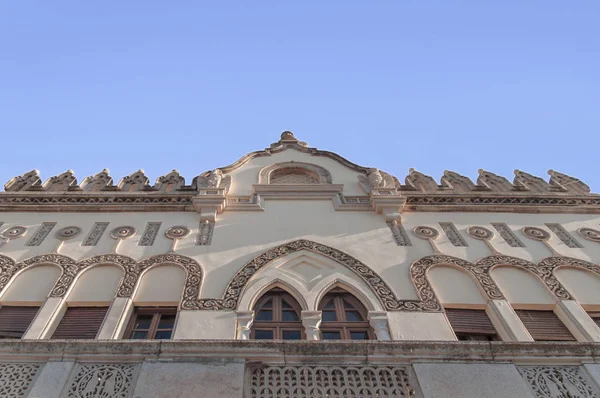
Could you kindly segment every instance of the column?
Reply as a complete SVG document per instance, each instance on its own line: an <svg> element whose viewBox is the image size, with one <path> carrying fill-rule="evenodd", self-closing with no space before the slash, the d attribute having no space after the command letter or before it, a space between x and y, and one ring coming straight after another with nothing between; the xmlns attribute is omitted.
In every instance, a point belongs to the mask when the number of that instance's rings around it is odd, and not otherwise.
<svg viewBox="0 0 600 398"><path fill-rule="evenodd" d="M63 303L63 298L57 297L50 297L43 304L22 339L37 339L50 338L56 327L62 318L66 310L66 304Z"/></svg>
<svg viewBox="0 0 600 398"><path fill-rule="evenodd" d="M307 340L312 341L316 340L320 340L320 333L319 328L322 318L322 311L302 311L301 313L302 323L304 327Z"/></svg>
<svg viewBox="0 0 600 398"><path fill-rule="evenodd" d="M509 303L505 300L490 300L486 309L486 313L496 328L503 341L534 341L525 327Z"/></svg>
<svg viewBox="0 0 600 398"><path fill-rule="evenodd" d="M251 328L254 318L254 311L237 311L236 316L237 314L237 332L236 336L237 340L250 340Z"/></svg>
<svg viewBox="0 0 600 398"><path fill-rule="evenodd" d="M368 311L368 319L372 328L373 328L377 338L377 340L391 340L388 323L387 312L383 311Z"/></svg>
<svg viewBox="0 0 600 398"><path fill-rule="evenodd" d="M102 326L96 339L118 339L122 338L128 320L133 310L132 299L125 297L116 297L113 301L108 311Z"/></svg>
<svg viewBox="0 0 600 398"><path fill-rule="evenodd" d="M558 301L554 311L559 318L567 327L578 341L600 342L600 329L578 302L571 300L561 300Z"/></svg>

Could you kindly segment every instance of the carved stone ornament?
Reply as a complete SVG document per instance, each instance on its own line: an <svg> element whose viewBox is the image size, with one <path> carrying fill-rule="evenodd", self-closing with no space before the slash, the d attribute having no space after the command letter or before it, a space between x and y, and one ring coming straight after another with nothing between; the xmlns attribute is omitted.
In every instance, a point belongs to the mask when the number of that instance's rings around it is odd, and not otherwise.
<svg viewBox="0 0 600 398"><path fill-rule="evenodd" d="M6 192L10 192L25 191L31 189L29 188L41 187L41 179L39 175L39 171L35 169L22 175L14 177L7 182L4 186Z"/></svg>
<svg viewBox="0 0 600 398"><path fill-rule="evenodd" d="M381 398L385 397L410 398L417 396L416 386L412 386L409 367L399 366L351 365L310 366L304 365L261 365L249 365L249 376L245 386L244 397L253 398L276 397L342 397Z"/></svg>
<svg viewBox="0 0 600 398"><path fill-rule="evenodd" d="M439 236L439 232L434 228L426 226L418 226L413 229L413 233L418 237L424 239L435 239Z"/></svg>
<svg viewBox="0 0 600 398"><path fill-rule="evenodd" d="M467 233L472 237L476 239L484 240L488 240L492 238L494 233L490 230L484 227L480 226L472 226L467 229Z"/></svg>
<svg viewBox="0 0 600 398"><path fill-rule="evenodd" d="M0 393L2 397L9 398L23 398L28 396L28 393L38 372L41 367L41 364L31 363L2 363L0 366Z"/></svg>
<svg viewBox="0 0 600 398"><path fill-rule="evenodd" d="M110 236L114 239L126 239L131 237L135 235L136 231L135 227L129 226L121 226L111 230Z"/></svg>
<svg viewBox="0 0 600 398"><path fill-rule="evenodd" d="M366 193L370 193L372 189L385 188L396 188L396 182L392 176L387 173L383 172L376 168L369 168L367 171L367 175L358 175L357 177L361 186Z"/></svg>
<svg viewBox="0 0 600 398"><path fill-rule="evenodd" d="M149 187L149 180L144 171L141 169L121 179L118 186L121 191L128 192L140 191L144 190Z"/></svg>
<svg viewBox="0 0 600 398"><path fill-rule="evenodd" d="M77 236L81 233L81 228L80 228L76 226L67 226L69 227L62 228L57 231L55 235L57 239L64 240L68 240L73 238Z"/></svg>
<svg viewBox="0 0 600 398"><path fill-rule="evenodd" d="M72 170L67 170L67 171L57 176L50 177L43 185L44 190L49 191L66 191L70 187L77 187L77 180Z"/></svg>
<svg viewBox="0 0 600 398"><path fill-rule="evenodd" d="M578 366L518 366L519 371L530 387L535 397L542 398L595 398L599 396L598 393L586 376L584 371Z"/></svg>
<svg viewBox="0 0 600 398"><path fill-rule="evenodd" d="M156 181L154 188L162 192L172 192L176 191L181 188L185 184L185 180L178 171L174 169L169 173L163 176L159 177Z"/></svg>
<svg viewBox="0 0 600 398"><path fill-rule="evenodd" d="M434 192L438 190L438 185L434 179L429 176L419 172L412 168L409 171L409 175L405 179L406 184L418 191L427 192Z"/></svg>
<svg viewBox="0 0 600 398"><path fill-rule="evenodd" d="M535 227L524 227L522 230L523 234L529 238L534 240L541 241L545 241L549 239L550 238L550 234L546 231L543 229Z"/></svg>
<svg viewBox="0 0 600 398"><path fill-rule="evenodd" d="M205 172L195 178L192 185L195 185L198 190L208 189L215 188L223 188L226 195L231 185L232 180L230 175L223 175L223 171L220 169L214 169L214 170Z"/></svg>
<svg viewBox="0 0 600 398"><path fill-rule="evenodd" d="M448 188L455 192L459 193L468 193L476 189L476 187L472 180L469 178L452 171L445 170L441 180L443 186Z"/></svg>
<svg viewBox="0 0 600 398"><path fill-rule="evenodd" d="M191 232L190 228L189 228L185 226L175 226L168 228L165 233L165 236L169 239L181 239L187 237L190 233Z"/></svg>
<svg viewBox="0 0 600 398"><path fill-rule="evenodd" d="M585 195L590 194L590 187L579 179L567 175L553 170L548 170L548 174L551 176L549 181L550 185L562 188L563 190L574 194Z"/></svg>
<svg viewBox="0 0 600 398"><path fill-rule="evenodd" d="M134 388L137 376L138 364L97 364L79 363L64 398L130 398Z"/></svg>
<svg viewBox="0 0 600 398"><path fill-rule="evenodd" d="M25 235L27 231L27 228L23 226L17 226L6 229L0 235L2 238L11 240L19 238Z"/></svg>
<svg viewBox="0 0 600 398"><path fill-rule="evenodd" d="M548 182L541 178L519 170L514 170L514 176L515 174L514 183L517 186L521 186L532 192L546 192L550 191L550 186Z"/></svg>
<svg viewBox="0 0 600 398"><path fill-rule="evenodd" d="M102 171L94 175L84 178L81 184L82 191L100 191L108 187L113 187L113 179L110 175L108 169L103 169Z"/></svg>
<svg viewBox="0 0 600 398"><path fill-rule="evenodd" d="M481 186L487 187L489 190L497 192L509 192L514 190L514 186L505 178L488 171L481 169L478 172L479 176L477 180L477 184Z"/></svg>
<svg viewBox="0 0 600 398"><path fill-rule="evenodd" d="M577 231L582 237L588 240L596 242L600 242L600 231L590 228L581 228Z"/></svg>

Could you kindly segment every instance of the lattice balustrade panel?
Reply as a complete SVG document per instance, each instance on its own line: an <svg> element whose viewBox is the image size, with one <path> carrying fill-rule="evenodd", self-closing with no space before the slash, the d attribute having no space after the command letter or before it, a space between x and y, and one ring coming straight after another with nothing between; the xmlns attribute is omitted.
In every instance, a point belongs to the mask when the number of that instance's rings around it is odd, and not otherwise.
<svg viewBox="0 0 600 398"><path fill-rule="evenodd" d="M415 397L416 393L409 379L409 371L406 367L386 366L320 366L316 365L298 366L279 366L255 365L249 367L244 397L251 398L312 398L316 397L339 398L388 398Z"/></svg>
<svg viewBox="0 0 600 398"><path fill-rule="evenodd" d="M528 383L536 397L543 398L598 398L599 396L586 376L581 368L577 366L520 366L519 370L521 374Z"/></svg>
<svg viewBox="0 0 600 398"><path fill-rule="evenodd" d="M137 376L138 365L134 364L79 364L76 372L69 385L68 390L64 392L63 397L66 398L129 398L132 394Z"/></svg>
<svg viewBox="0 0 600 398"><path fill-rule="evenodd" d="M32 385L35 377L41 366L40 364L0 364L0 397L7 398L19 398L26 397L28 392Z"/></svg>

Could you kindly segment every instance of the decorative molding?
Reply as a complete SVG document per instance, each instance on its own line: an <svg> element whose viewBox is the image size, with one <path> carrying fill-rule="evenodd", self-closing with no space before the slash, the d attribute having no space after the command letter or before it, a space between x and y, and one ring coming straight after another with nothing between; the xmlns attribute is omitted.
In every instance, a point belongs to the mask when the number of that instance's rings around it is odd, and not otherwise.
<svg viewBox="0 0 600 398"><path fill-rule="evenodd" d="M395 242L397 246L413 246L402 224L395 220L390 222L386 222L391 231Z"/></svg>
<svg viewBox="0 0 600 398"><path fill-rule="evenodd" d="M159 230L162 224L161 222L148 222L140 240L137 246L151 246L153 245Z"/></svg>
<svg viewBox="0 0 600 398"><path fill-rule="evenodd" d="M93 191L101 191L107 189L114 189L113 180L109 173L109 169L103 169L102 171L94 175L84 178L81 184L81 189L86 192Z"/></svg>
<svg viewBox="0 0 600 398"><path fill-rule="evenodd" d="M142 191L151 188L149 184L149 180L144 171L141 169L121 179L118 184L118 189L122 191L127 192Z"/></svg>
<svg viewBox="0 0 600 398"><path fill-rule="evenodd" d="M178 171L174 169L169 173L165 175L158 178L154 186L155 189L161 192L173 192L179 190L183 188L185 184L185 179L180 175Z"/></svg>
<svg viewBox="0 0 600 398"><path fill-rule="evenodd" d="M549 240L550 236L550 234L542 228L528 226L522 228L522 231L525 236L531 239L539 241L545 241Z"/></svg>
<svg viewBox="0 0 600 398"><path fill-rule="evenodd" d="M188 236L191 232L190 228L189 228L185 226L181 226L177 225L179 226L175 226L168 228L165 232L165 236L169 239L175 240L184 238Z"/></svg>
<svg viewBox="0 0 600 398"><path fill-rule="evenodd" d="M111 238L124 240L132 237L136 234L136 230L135 227L131 226L121 226L115 228L111 230L110 234Z"/></svg>
<svg viewBox="0 0 600 398"><path fill-rule="evenodd" d="M510 247L526 247L514 233L507 224L503 223L491 223L492 226L497 230L500 235Z"/></svg>
<svg viewBox="0 0 600 398"><path fill-rule="evenodd" d="M467 229L467 234L468 234L472 237L479 240L488 240L492 239L494 235L492 231L484 227L480 226L472 226Z"/></svg>
<svg viewBox="0 0 600 398"><path fill-rule="evenodd" d="M207 246L211 244L214 227L215 223L208 220L200 221L198 233L196 241L196 245L203 246Z"/></svg>
<svg viewBox="0 0 600 398"><path fill-rule="evenodd" d="M376 168L369 168L366 173L366 176L361 174L357 176L360 185L366 193L370 193L374 189L378 189L385 188L395 190L398 183L396 179L391 175L380 170Z"/></svg>
<svg viewBox="0 0 600 398"><path fill-rule="evenodd" d="M252 276L269 263L277 259L298 251L306 250L323 255L343 265L356 274L369 285L387 311L406 311L439 310L439 304L433 309L427 307L427 303L413 300L400 300L379 275L366 265L355 258L331 247L310 241L302 239L280 245L265 252L244 265L234 276L228 284L223 299L200 299L193 308L185 308L189 309L216 310L233 310L237 308L241 293Z"/></svg>
<svg viewBox="0 0 600 398"><path fill-rule="evenodd" d="M3 239L10 240L19 238L25 235L27 231L27 228L23 226L16 226L14 227L8 228L3 231L0 235Z"/></svg>
<svg viewBox="0 0 600 398"><path fill-rule="evenodd" d="M55 222L43 222L36 232L32 237L26 244L26 246L39 246L43 241L50 233L57 223Z"/></svg>
<svg viewBox="0 0 600 398"><path fill-rule="evenodd" d="M570 248L583 248L583 246L568 232L560 224L556 223L546 223L545 225L566 245Z"/></svg>
<svg viewBox="0 0 600 398"><path fill-rule="evenodd" d="M518 366L519 371L530 387L535 396L541 398L594 398L598 397L598 393L579 366Z"/></svg>
<svg viewBox="0 0 600 398"><path fill-rule="evenodd" d="M96 222L82 244L82 246L96 246L102 236L106 230L109 224L108 222Z"/></svg>
<svg viewBox="0 0 600 398"><path fill-rule="evenodd" d="M99 364L79 363L67 389L61 398L89 398L93 397L106 398L130 398L134 389L138 371L139 365L135 364Z"/></svg>
<svg viewBox="0 0 600 398"><path fill-rule="evenodd" d="M321 364L317 366L312 365L261 365L248 365L248 375L244 393L245 397L252 398L275 397L357 397L368 398L387 397L410 398L416 396L416 386L411 383L410 371L408 367L399 366L365 365L336 366Z"/></svg>
<svg viewBox="0 0 600 398"><path fill-rule="evenodd" d="M460 234L458 230L453 223L449 222L439 222L439 224L442 229L452 244L457 247L468 247L467 243Z"/></svg>
<svg viewBox="0 0 600 398"><path fill-rule="evenodd" d="M596 242L600 242L600 231L595 229L589 228L581 228L577 231L581 236L588 240Z"/></svg>
<svg viewBox="0 0 600 398"><path fill-rule="evenodd" d="M14 277L16 272L33 266L48 264L58 266L62 271L61 275L50 293L50 297L64 297L71 286L80 269L76 261L69 257L54 253L52 254L46 254L33 257L15 264L8 276L8 280ZM6 285L0 284L0 290Z"/></svg>
<svg viewBox="0 0 600 398"><path fill-rule="evenodd" d="M435 239L439 236L439 232L434 228L426 226L417 226L413 229L413 233L418 237L422 239L430 240L431 239Z"/></svg>
<svg viewBox="0 0 600 398"><path fill-rule="evenodd" d="M39 363L0 363L0 393L3 398L22 398L26 397L41 366Z"/></svg>
<svg viewBox="0 0 600 398"><path fill-rule="evenodd" d="M73 238L79 235L82 231L80 227L74 226L70 226L59 229L55 234L55 235L57 239L65 241Z"/></svg>

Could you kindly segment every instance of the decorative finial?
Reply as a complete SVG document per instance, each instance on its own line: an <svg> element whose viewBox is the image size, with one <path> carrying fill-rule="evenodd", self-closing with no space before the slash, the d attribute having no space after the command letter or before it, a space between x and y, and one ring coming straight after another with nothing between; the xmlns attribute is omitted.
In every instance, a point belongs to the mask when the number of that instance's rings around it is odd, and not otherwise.
<svg viewBox="0 0 600 398"><path fill-rule="evenodd" d="M294 135L291 131L284 131L281 135L281 140L285 140L289 141L289 140L293 141L297 141L297 140Z"/></svg>

